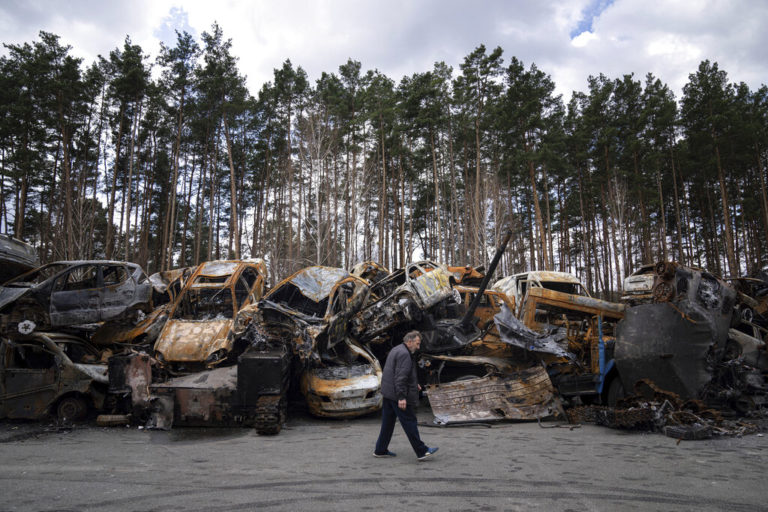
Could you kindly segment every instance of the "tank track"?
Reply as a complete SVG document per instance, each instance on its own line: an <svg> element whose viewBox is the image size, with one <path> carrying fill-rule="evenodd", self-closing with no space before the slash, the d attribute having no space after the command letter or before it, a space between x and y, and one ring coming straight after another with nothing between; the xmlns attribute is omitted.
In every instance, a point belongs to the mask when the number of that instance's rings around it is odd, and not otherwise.
<svg viewBox="0 0 768 512"><path fill-rule="evenodd" d="M254 411L254 427L259 435L275 435L279 433L286 418L286 401L284 396L280 395L272 395L268 396L263 396L259 398Z"/></svg>

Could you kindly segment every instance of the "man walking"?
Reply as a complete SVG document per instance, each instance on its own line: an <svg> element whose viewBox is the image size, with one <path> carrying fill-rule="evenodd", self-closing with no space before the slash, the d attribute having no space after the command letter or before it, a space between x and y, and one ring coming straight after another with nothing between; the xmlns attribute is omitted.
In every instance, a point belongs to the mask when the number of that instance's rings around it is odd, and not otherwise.
<svg viewBox="0 0 768 512"><path fill-rule="evenodd" d="M404 337L403 343L393 348L388 355L383 369L382 386L383 405L382 410L382 425L373 455L377 457L393 457L397 455L387 449L393 433L396 418L398 419L420 461L431 457L439 448L428 448L419 437L415 408L418 404L418 395L420 388L417 378L416 365L413 355L420 347L421 340L419 331L409 331Z"/></svg>

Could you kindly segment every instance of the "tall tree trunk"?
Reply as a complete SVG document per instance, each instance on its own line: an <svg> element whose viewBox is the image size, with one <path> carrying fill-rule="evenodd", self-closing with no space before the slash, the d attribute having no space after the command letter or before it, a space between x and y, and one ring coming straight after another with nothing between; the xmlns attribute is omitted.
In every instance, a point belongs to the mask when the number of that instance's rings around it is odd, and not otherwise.
<svg viewBox="0 0 768 512"><path fill-rule="evenodd" d="M662 188L662 179L660 170L657 170L657 182L659 197L659 201L661 228L660 238L661 240L661 258L664 262L668 260L668 253L666 239L667 228L666 225L666 217L664 205L664 198Z"/></svg>
<svg viewBox="0 0 768 512"><path fill-rule="evenodd" d="M726 244L727 257L730 274L735 276L739 274L739 267L736 260L734 246L734 239L729 208L727 189L723 169L722 169L719 146L713 132L712 136L715 143L715 149L718 174L722 204L722 206Z"/></svg>
<svg viewBox="0 0 768 512"><path fill-rule="evenodd" d="M131 224L130 215L132 207L131 203L133 170L134 165L135 143L136 132L141 112L142 105L137 98L137 103L132 124L131 139L131 145L129 161L129 171L126 190L126 217L125 240L125 261L131 261L130 254L130 234Z"/></svg>
<svg viewBox="0 0 768 512"><path fill-rule="evenodd" d="M384 249L384 233L385 219L387 208L387 190L386 183L387 175L386 162L385 141L383 121L383 115L379 113L381 152L381 162L382 170L380 196L378 232L378 259L385 267L389 267Z"/></svg>
<svg viewBox="0 0 768 512"><path fill-rule="evenodd" d="M204 185L206 181L211 159L209 150L211 145L209 145L210 139L206 132L206 143L201 170L201 175L198 183L195 206L196 206L196 224L194 244L193 265L200 265L201 249L201 245L203 236L202 227L203 227L204 205L205 197L203 191Z"/></svg>
<svg viewBox="0 0 768 512"><path fill-rule="evenodd" d="M71 165L69 150L70 140L68 128L64 124L63 114L60 109L61 132L63 152L63 179L64 195L65 195L63 208L64 230L64 259L74 259L74 244L72 216L73 203L72 198Z"/></svg>
<svg viewBox="0 0 768 512"><path fill-rule="evenodd" d="M438 176L435 144L433 131L430 129L430 139L432 159L433 169L433 178L435 199L434 202L434 208L436 220L436 228L437 260L447 261L447 251L442 254L445 256L441 256L441 247L440 238L444 235L441 224L440 198L439 191Z"/></svg>
<svg viewBox="0 0 768 512"><path fill-rule="evenodd" d="M234 243L235 247L234 258L238 260L241 258L241 246L238 226L236 180L232 154L232 148L226 113L223 113L223 119L225 136L227 147L228 158L230 174L230 183L231 209L230 213L231 227L231 235L235 238ZM231 247L227 249L231 250Z"/></svg>
<svg viewBox="0 0 768 512"><path fill-rule="evenodd" d="M535 219L540 241L540 260L543 262L544 270L551 270L547 245L547 235L544 226L537 189L535 175L534 161L529 159L528 164L529 175L531 186L532 195L534 207Z"/></svg>
<svg viewBox="0 0 768 512"><path fill-rule="evenodd" d="M678 261L683 264L687 263L683 251L682 232L683 228L681 219L680 204L680 200L678 192L678 188L674 158L673 146L670 144L670 158L672 173L674 198L674 202L677 228L677 243ZM768 223L765 228L768 229Z"/></svg>
<svg viewBox="0 0 768 512"><path fill-rule="evenodd" d="M766 191L766 177L765 172L760 154L760 150L756 142L755 145L755 153L757 158L758 168L758 180L760 183L761 195L763 210L763 214L762 218L764 233L768 233L768 195Z"/></svg>
<svg viewBox="0 0 768 512"><path fill-rule="evenodd" d="M117 183L117 177L119 169L119 164L123 127L123 117L125 105L121 103L119 114L119 120L118 133L115 151L115 158L108 207L108 213L106 237L105 248L105 255L107 259L111 259L113 254L114 246L114 230L113 226L115 203L115 199Z"/></svg>

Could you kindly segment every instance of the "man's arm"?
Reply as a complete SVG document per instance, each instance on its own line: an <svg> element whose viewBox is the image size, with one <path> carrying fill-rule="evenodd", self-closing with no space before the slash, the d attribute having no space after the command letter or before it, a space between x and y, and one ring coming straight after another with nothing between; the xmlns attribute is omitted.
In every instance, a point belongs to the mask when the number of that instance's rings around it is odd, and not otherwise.
<svg viewBox="0 0 768 512"><path fill-rule="evenodd" d="M411 368L410 367L412 363L409 354L405 353L398 353L395 358L394 381L395 393L398 399L398 407L404 410L407 405L408 383L410 379Z"/></svg>

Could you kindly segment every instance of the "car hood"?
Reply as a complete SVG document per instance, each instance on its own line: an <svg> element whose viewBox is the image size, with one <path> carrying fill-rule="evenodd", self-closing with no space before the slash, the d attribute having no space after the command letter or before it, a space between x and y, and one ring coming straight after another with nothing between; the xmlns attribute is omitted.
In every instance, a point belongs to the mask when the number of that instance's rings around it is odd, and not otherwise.
<svg viewBox="0 0 768 512"><path fill-rule="evenodd" d="M31 288L27 287L0 287L0 309L13 302L29 292Z"/></svg>
<svg viewBox="0 0 768 512"><path fill-rule="evenodd" d="M155 351L161 353L166 362L204 362L209 355L220 348L226 348L227 335L233 324L232 319L220 319L203 321L187 320L169 320L165 326L155 345Z"/></svg>

